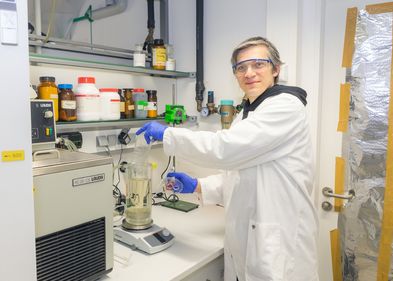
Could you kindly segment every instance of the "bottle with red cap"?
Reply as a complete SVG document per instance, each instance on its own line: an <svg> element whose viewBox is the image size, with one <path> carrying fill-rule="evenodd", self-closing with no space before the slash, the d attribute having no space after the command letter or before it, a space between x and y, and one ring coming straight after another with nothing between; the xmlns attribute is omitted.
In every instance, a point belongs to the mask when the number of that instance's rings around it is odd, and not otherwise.
<svg viewBox="0 0 393 281"><path fill-rule="evenodd" d="M96 121L100 120L100 94L99 90L95 86L95 77L78 77L78 84L74 91L75 92L77 107L77 121Z"/></svg>
<svg viewBox="0 0 393 281"><path fill-rule="evenodd" d="M120 98L118 94L118 89L116 88L100 88L99 91L100 91L101 103L101 120L119 120L120 118Z"/></svg>

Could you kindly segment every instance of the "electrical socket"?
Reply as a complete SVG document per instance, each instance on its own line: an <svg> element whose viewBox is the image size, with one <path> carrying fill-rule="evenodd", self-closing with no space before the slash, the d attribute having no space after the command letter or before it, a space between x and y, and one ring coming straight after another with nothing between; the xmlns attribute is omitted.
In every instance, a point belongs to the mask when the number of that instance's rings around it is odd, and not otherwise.
<svg viewBox="0 0 393 281"><path fill-rule="evenodd" d="M108 140L107 136L97 136L96 139L97 147L105 147L109 146Z"/></svg>
<svg viewBox="0 0 393 281"><path fill-rule="evenodd" d="M113 146L117 145L118 141L118 139L117 135L108 135L107 138L109 146Z"/></svg>

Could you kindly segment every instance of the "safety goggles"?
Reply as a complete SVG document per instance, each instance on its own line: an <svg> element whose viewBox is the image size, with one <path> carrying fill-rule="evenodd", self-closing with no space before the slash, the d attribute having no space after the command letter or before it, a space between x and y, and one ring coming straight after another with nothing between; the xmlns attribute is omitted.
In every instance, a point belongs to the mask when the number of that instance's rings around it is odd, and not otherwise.
<svg viewBox="0 0 393 281"><path fill-rule="evenodd" d="M248 59L237 63L232 66L232 67L234 74L238 74L238 75L246 73L249 67L254 71L260 70L268 66L268 65L273 62L269 59L266 59L255 58L251 59Z"/></svg>

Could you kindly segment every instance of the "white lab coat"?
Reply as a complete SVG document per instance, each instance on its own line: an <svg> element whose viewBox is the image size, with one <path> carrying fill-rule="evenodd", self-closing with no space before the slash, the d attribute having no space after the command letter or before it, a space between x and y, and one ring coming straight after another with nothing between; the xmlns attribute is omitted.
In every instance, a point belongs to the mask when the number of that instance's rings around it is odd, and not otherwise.
<svg viewBox="0 0 393 281"><path fill-rule="evenodd" d="M235 281L237 276L240 281L318 281L316 240L317 236L317 219L315 210L310 197L313 186L313 178L312 149L305 107L296 96L288 94L281 94L266 99L242 121L242 111L234 121L230 129L213 132L200 131L195 132L182 128L169 128L165 131L163 140L165 153L205 167L224 169L222 174L200 179L204 203L223 203L226 210L225 235L225 281Z"/></svg>

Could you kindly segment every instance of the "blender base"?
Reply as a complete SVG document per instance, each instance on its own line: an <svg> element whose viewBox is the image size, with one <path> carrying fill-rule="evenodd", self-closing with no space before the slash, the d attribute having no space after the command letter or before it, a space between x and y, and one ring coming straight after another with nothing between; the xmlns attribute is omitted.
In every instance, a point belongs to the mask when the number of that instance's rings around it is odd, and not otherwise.
<svg viewBox="0 0 393 281"><path fill-rule="evenodd" d="M174 242L174 237L166 228L160 227L155 224L154 223L151 227L143 230L127 230L120 226L114 228L114 239L129 246L134 250L138 249L144 252L149 254L153 254L161 251L171 246Z"/></svg>
<svg viewBox="0 0 393 281"><path fill-rule="evenodd" d="M144 230L149 228L152 227L153 223L153 220L150 220L150 222L144 225L136 225L128 223L126 219L123 219L122 223L122 227L127 231L140 230Z"/></svg>

